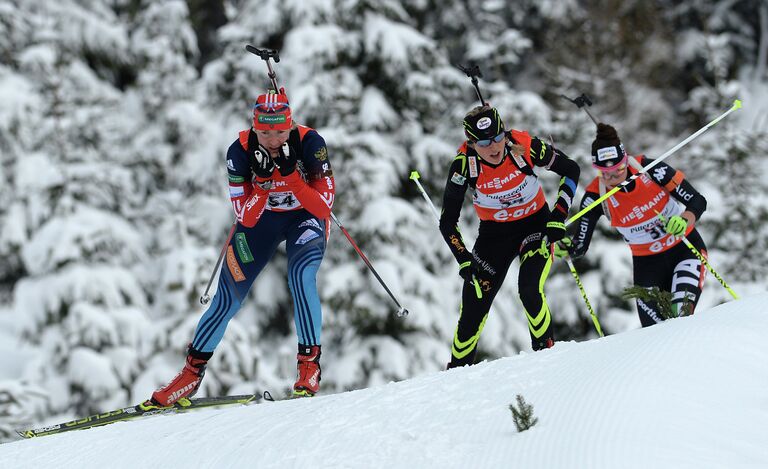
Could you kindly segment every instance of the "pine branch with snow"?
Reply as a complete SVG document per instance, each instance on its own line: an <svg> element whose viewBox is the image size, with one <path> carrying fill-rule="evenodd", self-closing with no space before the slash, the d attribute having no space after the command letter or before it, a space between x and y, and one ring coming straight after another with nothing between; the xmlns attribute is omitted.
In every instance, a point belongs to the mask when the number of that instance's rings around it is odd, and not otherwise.
<svg viewBox="0 0 768 469"><path fill-rule="evenodd" d="M674 318L684 316L688 316L692 314L693 310L691 303L686 298L680 305L679 310L674 306L672 300L672 293L667 291L662 290L657 287L646 288L641 286L634 285L624 289L622 296L625 299L639 299L645 302L652 302L657 304L661 315L666 319Z"/></svg>

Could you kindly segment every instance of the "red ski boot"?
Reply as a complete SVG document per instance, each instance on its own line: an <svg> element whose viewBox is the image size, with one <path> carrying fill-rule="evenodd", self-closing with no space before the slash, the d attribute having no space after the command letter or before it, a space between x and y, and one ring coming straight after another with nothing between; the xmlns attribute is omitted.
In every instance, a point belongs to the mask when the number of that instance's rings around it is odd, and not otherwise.
<svg viewBox="0 0 768 469"><path fill-rule="evenodd" d="M297 362L298 377L293 389L293 397L310 397L315 395L319 389L319 384L321 377L321 370L319 362L321 351L320 345L311 346L299 345L299 352L297 355Z"/></svg>
<svg viewBox="0 0 768 469"><path fill-rule="evenodd" d="M152 403L159 406L170 406L176 403L180 398L188 398L194 395L197 391L205 373L207 362L212 355L212 352L199 352L191 348L191 345L188 350L188 355L186 359L184 368L174 378L170 383L154 392L151 398Z"/></svg>

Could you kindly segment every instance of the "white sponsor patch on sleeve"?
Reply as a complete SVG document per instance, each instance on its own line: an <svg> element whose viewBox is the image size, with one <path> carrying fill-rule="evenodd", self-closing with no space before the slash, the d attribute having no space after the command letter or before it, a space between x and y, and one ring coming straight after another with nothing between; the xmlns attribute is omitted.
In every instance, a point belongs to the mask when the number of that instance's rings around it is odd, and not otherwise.
<svg viewBox="0 0 768 469"><path fill-rule="evenodd" d="M451 178L452 182L458 185L462 185L465 183L466 179L465 177L456 172L454 172Z"/></svg>
<svg viewBox="0 0 768 469"><path fill-rule="evenodd" d="M229 186L230 199L231 198L235 198L240 197L245 195L244 186Z"/></svg>

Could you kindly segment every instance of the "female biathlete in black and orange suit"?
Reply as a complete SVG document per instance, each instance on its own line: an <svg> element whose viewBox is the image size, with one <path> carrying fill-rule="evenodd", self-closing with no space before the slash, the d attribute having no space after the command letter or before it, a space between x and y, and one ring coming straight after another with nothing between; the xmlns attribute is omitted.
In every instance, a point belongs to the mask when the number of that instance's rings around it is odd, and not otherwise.
<svg viewBox="0 0 768 469"><path fill-rule="evenodd" d="M450 168L443 199L443 211L440 221L440 231L460 265L460 275L465 279L458 323L453 343L449 368L472 364L475 357L477 344L494 298L501 286L513 260L520 255L518 291L525 309L534 350L551 347L554 342L550 312L543 289L552 261L552 244L565 236L565 220L576 189L580 171L578 165L563 153L523 131L506 130L497 110L488 106L481 106L472 110L462 121L467 139L462 145ZM464 196L468 188L472 191L473 204L480 220L479 231L472 253L466 248L457 227ZM538 165L561 175L557 201L551 214L540 184L533 170ZM475 280L480 287L481 295L476 292Z"/></svg>
<svg viewBox="0 0 768 469"><path fill-rule="evenodd" d="M704 278L704 267L697 257L682 241L682 235L706 258L706 247L694 224L706 209L707 201L685 178L683 173L660 161L649 171L633 181L584 215L579 221L572 245L565 249L574 257L581 257L586 253L598 219L604 214L624 238L632 252L634 284L647 288L657 287L672 294L672 316L692 314L701 294ZM592 147L593 165L600 173L586 188L580 207L585 208L604 194L653 161L641 156L628 156L613 126L600 123ZM655 324L665 319L656 302L636 298L636 304L642 327ZM565 251L558 246L555 251L558 256L564 255ZM566 238L560 244L568 243L570 239Z"/></svg>

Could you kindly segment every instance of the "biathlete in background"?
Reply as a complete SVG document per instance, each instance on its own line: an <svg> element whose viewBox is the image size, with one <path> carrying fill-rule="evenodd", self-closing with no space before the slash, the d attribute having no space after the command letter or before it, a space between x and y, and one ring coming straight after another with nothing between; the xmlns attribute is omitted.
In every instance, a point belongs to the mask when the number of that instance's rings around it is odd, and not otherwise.
<svg viewBox="0 0 768 469"><path fill-rule="evenodd" d="M685 178L684 174L661 161L648 172L631 182L584 215L579 221L572 239L564 238L555 249L556 256L563 256L568 253L575 258L583 256L587 251L598 219L604 215L624 238L632 252L634 285L648 289L655 287L672 294L672 316L692 314L701 295L705 273L704 267L697 257L681 240L684 235L706 259L706 246L694 225L706 209L707 201ZM580 207L585 208L605 193L622 183L654 160L642 156L628 156L614 128L601 122L597 128L597 135L592 144L592 165L600 173L586 188ZM645 327L663 321L665 317L657 302L637 297L636 302L641 325Z"/></svg>
<svg viewBox="0 0 768 469"><path fill-rule="evenodd" d="M565 222L577 185L580 171L578 165L562 152L523 131L506 129L496 108L485 105L472 109L463 120L466 141L461 145L450 167L443 197L443 210L440 220L440 231L460 266L459 274L465 279L461 295L460 313L453 341L451 358L448 368L472 364L476 354L477 344L495 296L502 285L512 261L519 256L518 292L526 313L533 350L552 347L554 340L551 314L545 297L544 286L552 261L552 244L565 236ZM469 189L472 195L473 204L480 221L478 234L472 252L465 246L457 226L465 193ZM542 188L534 171L534 167L543 167L562 176L554 209L550 211Z"/></svg>
<svg viewBox="0 0 768 469"><path fill-rule="evenodd" d="M329 220L335 192L335 185L325 141L315 130L294 122L287 97L283 89L260 95L254 107L252 128L242 131L226 153L230 196L237 221L235 231L226 250L226 262L222 263L216 294L197 325L183 369L170 383L154 392L151 399L157 405L166 406L195 393L199 387L208 362L222 338L229 320L238 312L253 282L274 254L279 244L285 240L288 260L288 282L294 305L294 318L298 341L297 369L298 377L293 387L293 394L297 396L311 396L318 392L321 375L320 361L322 314L316 283L316 274L324 255L329 231Z"/></svg>

